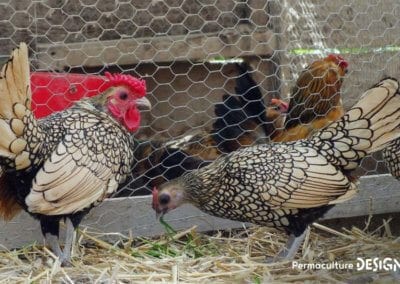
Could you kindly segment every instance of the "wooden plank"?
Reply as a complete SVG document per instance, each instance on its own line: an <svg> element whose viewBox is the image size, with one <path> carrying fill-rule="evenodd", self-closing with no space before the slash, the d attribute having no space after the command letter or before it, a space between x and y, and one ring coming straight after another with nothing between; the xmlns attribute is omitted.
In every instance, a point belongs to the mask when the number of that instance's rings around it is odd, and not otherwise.
<svg viewBox="0 0 400 284"><path fill-rule="evenodd" d="M134 38L115 40L63 44L38 44L37 49L37 65L40 70L61 70L67 67L95 67L107 65L132 65L141 62L163 62L182 61L201 62L206 61L217 56L232 57L256 55L263 56L271 56L276 46L276 38L272 32L266 28L251 29L248 25L242 25L237 29L233 29L226 32L172 36L162 36L147 38Z"/></svg>
<svg viewBox="0 0 400 284"><path fill-rule="evenodd" d="M164 230L155 217L155 213L151 208L151 196L120 198L107 200L92 210L84 220L81 227L87 227L90 231L106 233L115 233L120 232L127 235L130 230L133 236L151 236L163 234ZM324 219L346 218L371 214L380 214L400 211L400 182L388 175L381 175L377 176L370 176L361 178L360 193L353 199L337 206L327 213ZM167 215L165 219L177 230L186 229L194 225L198 225L198 231L206 231L242 227L243 223L212 217L189 205L185 205ZM24 212L11 222L7 223L0 221L0 243L1 247L11 248L20 247L35 241L42 242L39 223Z"/></svg>
<svg viewBox="0 0 400 284"><path fill-rule="evenodd" d="M358 194L354 198L336 206L325 215L324 219L330 219L345 218L369 215L383 214L387 213L400 212L400 182L388 174L383 175L373 175L360 178L360 189Z"/></svg>

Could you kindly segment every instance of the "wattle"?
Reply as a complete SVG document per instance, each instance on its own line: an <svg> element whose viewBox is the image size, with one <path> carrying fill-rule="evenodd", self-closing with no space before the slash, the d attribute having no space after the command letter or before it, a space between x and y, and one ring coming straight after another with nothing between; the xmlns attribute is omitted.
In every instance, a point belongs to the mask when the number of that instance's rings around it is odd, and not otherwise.
<svg viewBox="0 0 400 284"><path fill-rule="evenodd" d="M125 126L128 130L132 132L137 130L139 128L141 119L140 113L138 109L134 106L133 106L129 108L128 108L124 115L123 122Z"/></svg>

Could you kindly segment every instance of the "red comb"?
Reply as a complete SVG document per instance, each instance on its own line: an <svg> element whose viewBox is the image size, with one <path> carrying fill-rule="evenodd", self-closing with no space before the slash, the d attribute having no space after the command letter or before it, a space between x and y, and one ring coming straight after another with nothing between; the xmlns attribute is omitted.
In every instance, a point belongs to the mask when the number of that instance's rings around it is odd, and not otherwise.
<svg viewBox="0 0 400 284"><path fill-rule="evenodd" d="M108 81L106 84L107 88L113 86L124 85L130 88L133 93L139 98L144 97L146 94L146 84L144 80L140 79L137 78L131 75L123 74L112 74L108 72L105 72L105 76L107 77Z"/></svg>
<svg viewBox="0 0 400 284"><path fill-rule="evenodd" d="M327 57L327 58L332 60L333 61L342 68L345 69L347 68L349 64L341 55L335 54L329 54Z"/></svg>

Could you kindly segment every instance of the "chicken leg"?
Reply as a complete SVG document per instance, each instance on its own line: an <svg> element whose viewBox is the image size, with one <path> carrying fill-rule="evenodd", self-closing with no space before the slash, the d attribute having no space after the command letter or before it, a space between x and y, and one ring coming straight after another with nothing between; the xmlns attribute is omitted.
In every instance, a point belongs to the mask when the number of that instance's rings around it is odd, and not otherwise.
<svg viewBox="0 0 400 284"><path fill-rule="evenodd" d="M59 220L53 220L49 218L43 218L41 221L41 226L43 234L45 237L46 244L48 244L53 252L58 258L62 266L69 266L71 265L70 261L72 244L74 231L74 227L72 222L73 221L66 217L66 227L67 225L66 234L66 239L64 249L62 252L59 242Z"/></svg>
<svg viewBox="0 0 400 284"><path fill-rule="evenodd" d="M267 263L270 263L284 261L288 261L293 260L305 238L307 230L305 230L302 234L296 237L294 234L290 234L287 243L286 243L284 248L281 250L277 256L271 258L267 258Z"/></svg>
<svg viewBox="0 0 400 284"><path fill-rule="evenodd" d="M296 237L295 235L291 234L285 246L280 252L277 257L278 259L287 260L292 260L295 256L304 240L306 235L306 229L300 236Z"/></svg>
<svg viewBox="0 0 400 284"><path fill-rule="evenodd" d="M72 245L74 237L74 234L75 228L70 218L67 217L65 220L66 226L66 236L64 248L63 252L62 257L60 260L63 265L65 265L69 266L71 263L70 261L71 257Z"/></svg>
<svg viewBox="0 0 400 284"><path fill-rule="evenodd" d="M59 244L59 238L58 236L48 232L48 233L45 234L45 239L46 243L50 245L52 251L60 260L61 261L63 254Z"/></svg>

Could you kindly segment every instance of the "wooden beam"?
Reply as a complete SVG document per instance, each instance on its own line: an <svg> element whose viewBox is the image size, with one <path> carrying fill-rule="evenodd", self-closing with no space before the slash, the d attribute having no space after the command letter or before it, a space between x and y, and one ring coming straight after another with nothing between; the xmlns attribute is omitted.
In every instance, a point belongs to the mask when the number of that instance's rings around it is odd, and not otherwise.
<svg viewBox="0 0 400 284"><path fill-rule="evenodd" d="M132 65L141 62L168 62L181 61L202 62L218 56L228 57L227 58L253 55L266 56L272 55L276 45L276 37L271 31L266 28L251 29L248 25L242 25L235 29L228 30L224 32L204 34L197 34L173 36L160 36L148 38L134 38L115 40L63 44L38 44L37 49L37 60L36 64L40 70L61 70L67 67L95 67L107 65Z"/></svg>
<svg viewBox="0 0 400 284"><path fill-rule="evenodd" d="M130 231L133 236L153 236L163 234L164 230L155 217L155 213L151 208L151 196L109 199L91 211L82 224L82 228L87 227L89 231L105 233L121 233L126 234ZM400 212L400 182L388 175L380 175L378 176L369 176L361 178L360 191L356 197L345 203L339 204L327 213L324 219L332 219L362 216L370 214L380 214L396 212ZM13 248L20 247L35 241L41 243L43 239L38 222L24 212L8 224L0 221L0 248ZM167 215L165 219L177 230L186 229L197 224L199 231L219 230L242 227L243 223L212 217L189 205L185 205Z"/></svg>
<svg viewBox="0 0 400 284"><path fill-rule="evenodd" d="M388 174L383 175L374 175L362 177L360 181L359 193L354 198L336 206L326 213L323 219L330 219L345 218L361 216L400 212L400 182Z"/></svg>

